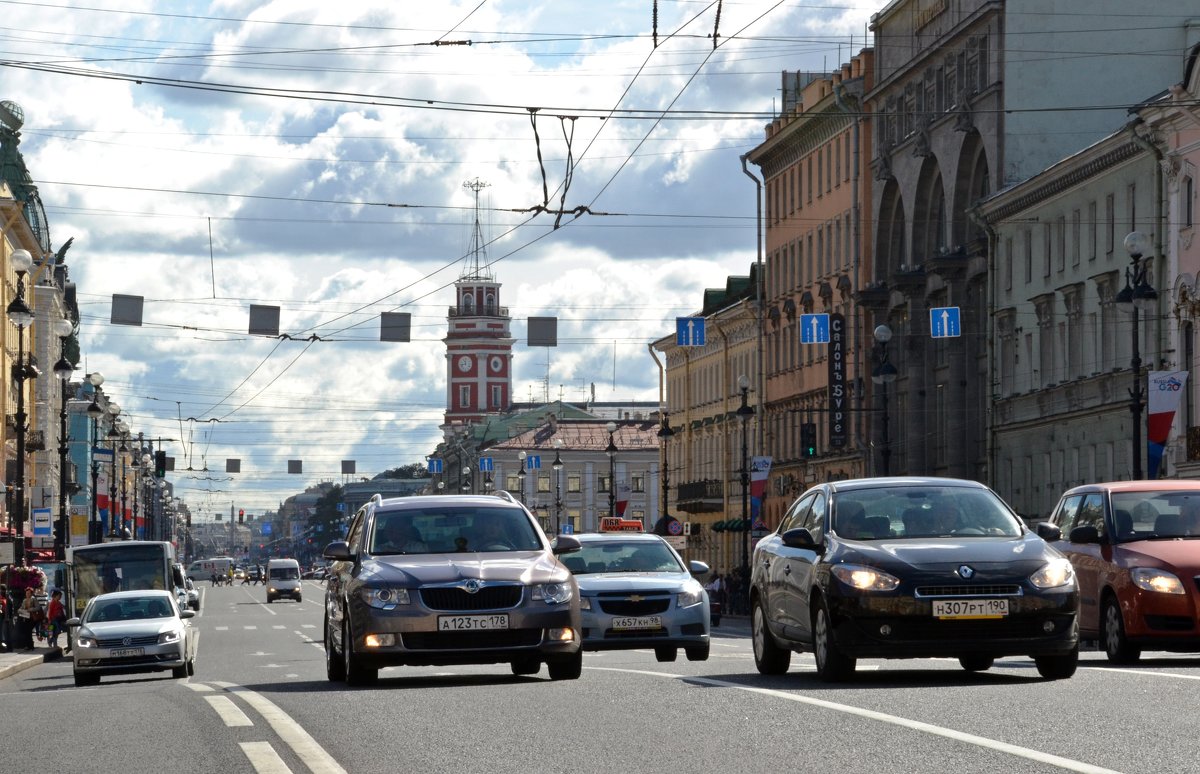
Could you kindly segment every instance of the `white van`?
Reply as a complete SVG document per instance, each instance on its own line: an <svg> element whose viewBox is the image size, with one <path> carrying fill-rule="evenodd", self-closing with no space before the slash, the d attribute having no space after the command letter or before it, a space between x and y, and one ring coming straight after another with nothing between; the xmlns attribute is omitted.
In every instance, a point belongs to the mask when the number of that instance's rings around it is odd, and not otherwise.
<svg viewBox="0 0 1200 774"><path fill-rule="evenodd" d="M230 577L235 561L229 557L215 557L194 561L189 565L186 576L194 581L208 580L215 576L226 578Z"/></svg>
<svg viewBox="0 0 1200 774"><path fill-rule="evenodd" d="M269 559L267 573L267 602L271 603L281 597L290 597L299 603L301 600L301 586L299 562L295 559Z"/></svg>

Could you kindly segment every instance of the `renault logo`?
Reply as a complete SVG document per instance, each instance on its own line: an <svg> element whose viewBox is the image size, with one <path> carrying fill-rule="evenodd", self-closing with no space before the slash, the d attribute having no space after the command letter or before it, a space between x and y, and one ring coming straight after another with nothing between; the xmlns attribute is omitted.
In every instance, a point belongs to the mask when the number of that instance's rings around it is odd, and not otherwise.
<svg viewBox="0 0 1200 774"><path fill-rule="evenodd" d="M462 586L463 590L470 594L478 593L481 588L481 584L479 580L475 579L467 579Z"/></svg>
<svg viewBox="0 0 1200 774"><path fill-rule="evenodd" d="M964 579L971 579L975 573L974 569L967 565L962 565L957 568L957 574Z"/></svg>

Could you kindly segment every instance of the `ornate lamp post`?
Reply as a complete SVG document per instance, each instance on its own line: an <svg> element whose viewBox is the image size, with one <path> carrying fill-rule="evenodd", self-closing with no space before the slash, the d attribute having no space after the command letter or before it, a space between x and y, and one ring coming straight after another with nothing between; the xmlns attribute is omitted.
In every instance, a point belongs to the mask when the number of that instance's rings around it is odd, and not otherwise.
<svg viewBox="0 0 1200 774"><path fill-rule="evenodd" d="M494 481L493 477L491 473L485 473L484 482L484 489L485 493L490 494L494 487Z"/></svg>
<svg viewBox="0 0 1200 774"><path fill-rule="evenodd" d="M112 469L109 481L109 539L120 539L121 535L119 531L117 511L117 471L116 460L118 441L120 434L117 428L117 417L120 412L120 406L114 402L109 401L106 411L109 416L109 427L106 436L110 442L113 452Z"/></svg>
<svg viewBox="0 0 1200 774"><path fill-rule="evenodd" d="M552 468L555 474L555 534L561 534L561 508L562 504L561 499L561 471L564 465L560 455L561 440L555 440L556 450L555 458L552 464Z"/></svg>
<svg viewBox="0 0 1200 774"><path fill-rule="evenodd" d="M24 399L26 381L37 376L36 369L26 364L23 346L25 329L34 322L34 314L24 299L24 277L33 265L32 255L26 250L15 250L11 253L10 260L17 275L17 294L7 307L7 313L10 320L18 329L18 352L11 376L17 383L17 401L15 417L17 478L14 495L15 520L14 527L14 564L20 567L25 561L24 528L25 522L25 477L26 435L28 428Z"/></svg>
<svg viewBox="0 0 1200 774"><path fill-rule="evenodd" d="M98 486L99 462L95 457L95 450L99 442L99 418L105 413L98 401L101 386L105 378L98 372L93 372L87 376L87 380L93 387L93 399L86 411L92 422L92 429L90 441L89 458L91 462L91 511L89 523L89 543L100 541L104 526L99 522L98 509Z"/></svg>
<svg viewBox="0 0 1200 774"><path fill-rule="evenodd" d="M617 424L611 421L606 424L606 429L609 435L609 441L605 451L609 459L610 471L608 486L609 494L608 498L609 502L609 517L616 517L615 494L615 460L618 449L614 441L614 434L617 428Z"/></svg>
<svg viewBox="0 0 1200 774"><path fill-rule="evenodd" d="M661 419L660 428L657 434L659 439L662 452L661 476L662 484L662 518L669 516L668 507L669 483L669 463L667 451L667 442L675 433L670 426L668 412L664 409L661 413Z"/></svg>
<svg viewBox="0 0 1200 774"><path fill-rule="evenodd" d="M742 465L740 473L740 478L742 490L742 509L743 529L742 552L742 566L747 574L746 579L749 580L750 559L749 554L749 543L751 523L749 502L750 466L748 443L748 433L749 421L755 414L754 408L749 405L748 400L750 381L747 376L741 375L738 379L738 386L741 393L741 404L736 412L741 424L742 436L742 444L741 453Z"/></svg>
<svg viewBox="0 0 1200 774"><path fill-rule="evenodd" d="M1139 311L1153 312L1159 294L1148 282L1148 262L1142 258L1151 248L1149 240L1142 232L1132 231L1124 238L1124 245L1131 257L1131 265L1125 269L1126 285L1115 297L1116 304L1132 316L1132 355L1131 368L1133 383L1130 393L1130 410L1132 414L1132 480L1143 479L1141 428L1142 403L1144 396L1142 377L1142 363L1140 351Z"/></svg>
<svg viewBox="0 0 1200 774"><path fill-rule="evenodd" d="M55 376L59 378L61 387L59 442L58 448L59 458L59 512L54 531L54 541L55 557L57 561L65 561L65 548L69 542L68 530L67 501L69 496L67 478L67 458L69 450L69 437L67 425L69 392L69 381L75 366L65 358L66 341L75 328L69 320L60 319L54 323L54 333L61 339L60 357L53 369Z"/></svg>
<svg viewBox="0 0 1200 774"><path fill-rule="evenodd" d="M120 485L121 499L121 509L118 521L120 530L123 536L130 537L130 529L125 526L125 517L128 512L127 507L127 463L129 449L127 445L128 433L128 426L123 422L118 422L117 427L120 437L120 444L118 452L121 456L121 469L122 473ZM136 519L133 524L136 526Z"/></svg>
<svg viewBox="0 0 1200 774"><path fill-rule="evenodd" d="M876 342L875 351L875 365L872 372L872 382L881 386L882 417L880 458L883 476L890 476L890 443L889 428L890 424L889 409L888 386L897 379L897 371L894 365L890 362L888 354L888 344L893 335L889 326L882 324L875 328L873 334Z"/></svg>
<svg viewBox="0 0 1200 774"><path fill-rule="evenodd" d="M472 489L471 468L468 466L463 466L461 470L461 474L464 479L461 486L463 493L470 493Z"/></svg>
<svg viewBox="0 0 1200 774"><path fill-rule="evenodd" d="M522 504L525 504L525 485L527 474L525 464L527 457L527 453L523 450L518 453L518 457L520 464L520 468L517 474L519 482L519 498Z"/></svg>

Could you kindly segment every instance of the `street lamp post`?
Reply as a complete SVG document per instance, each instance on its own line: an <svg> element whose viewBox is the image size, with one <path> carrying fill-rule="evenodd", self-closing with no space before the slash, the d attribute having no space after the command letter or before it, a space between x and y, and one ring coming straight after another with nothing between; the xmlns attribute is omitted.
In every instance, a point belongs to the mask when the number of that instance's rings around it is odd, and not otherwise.
<svg viewBox="0 0 1200 774"><path fill-rule="evenodd" d="M668 412L664 409L661 414L661 423L658 435L662 452L661 478L662 484L662 507L661 519L669 516L668 506L669 486L669 463L667 451L667 442L675 433L670 426Z"/></svg>
<svg viewBox="0 0 1200 774"><path fill-rule="evenodd" d="M91 434L89 439L90 447L88 452L91 474L91 507L88 538L89 543L99 542L103 531L103 526L99 523L98 506L98 486L99 462L95 456L95 450L99 442L98 419L104 412L98 401L101 386L105 378L98 372L93 372L85 378L93 386L92 401L86 410L91 422Z"/></svg>
<svg viewBox="0 0 1200 774"><path fill-rule="evenodd" d="M67 468L67 457L69 450L69 436L67 426L69 390L69 380L74 370L74 366L65 356L66 342L74 327L68 319L59 319L54 326L54 333L59 336L61 344L59 361L55 364L53 371L60 381L61 388L59 440L58 450L59 456L59 512L54 531L54 541L55 557L57 561L65 561L65 546L69 543L68 532L67 501L68 497Z"/></svg>
<svg viewBox="0 0 1200 774"><path fill-rule="evenodd" d="M609 421L606 425L606 429L609 435L609 441L605 451L609 459L610 471L608 491L609 489L609 517L616 517L615 492L616 485L615 480L615 459L618 450L614 440L614 435L618 425L614 421Z"/></svg>
<svg viewBox="0 0 1200 774"><path fill-rule="evenodd" d="M889 360L888 345L893 335L889 326L882 324L875 328L873 334L876 342L875 353L875 366L872 372L872 382L881 386L882 417L880 458L883 476L890 476L890 428L888 386L897 379L897 370Z"/></svg>
<svg viewBox="0 0 1200 774"><path fill-rule="evenodd" d="M561 458L559 448L556 448L555 458L552 464L552 468L555 473L555 534L561 534L561 508L562 504L561 499L561 471L564 464ZM556 447L560 444L556 440Z"/></svg>
<svg viewBox="0 0 1200 774"><path fill-rule="evenodd" d="M11 253L10 260L17 275L17 295L7 307L7 313L11 322L18 327L18 353L11 377L17 382L17 403L15 416L17 481L15 485L14 504L16 515L14 527L14 563L18 566L23 565L25 560L24 531L25 519L25 455L28 426L24 400L24 387L26 380L37 377L37 370L31 365L27 366L23 347L24 331L34 321L34 314L24 299L24 277L33 265L32 255L26 250L15 250Z"/></svg>
<svg viewBox="0 0 1200 774"><path fill-rule="evenodd" d="M527 474L525 464L527 457L527 453L523 450L518 453L518 458L520 463L520 467L517 475L519 482L519 498L522 504L525 505L525 485Z"/></svg>
<svg viewBox="0 0 1200 774"><path fill-rule="evenodd" d="M1116 304L1132 316L1132 356L1131 367L1133 383L1130 393L1130 410L1132 414L1132 480L1143 479L1141 427L1142 403L1144 396L1141 374L1142 361L1140 352L1139 311L1153 312L1159 294L1148 282L1148 264L1142 258L1150 249L1149 239L1142 232L1132 231L1124 238L1124 245L1131 257L1131 264L1125 269L1126 285L1115 297Z"/></svg>
<svg viewBox="0 0 1200 774"><path fill-rule="evenodd" d="M749 405L748 400L750 381L746 374L738 377L738 387L741 393L741 403L736 413L741 423L742 437L741 457L742 463L740 474L742 493L742 518L743 522L742 561L743 570L746 574L747 588L749 579L750 562L749 551L749 542L751 527L751 517L749 503L750 465L748 443L748 429L751 417L755 414L754 408ZM748 610L748 597L746 601Z"/></svg>
<svg viewBox="0 0 1200 774"><path fill-rule="evenodd" d="M117 510L117 485L116 481L117 471L116 463L117 447L117 442L119 435L116 425L116 419L120 412L120 406L114 402L110 401L106 410L109 416L109 429L106 435L112 447L113 453L111 474L109 478L109 539L117 539L121 537L118 527Z"/></svg>
<svg viewBox="0 0 1200 774"><path fill-rule="evenodd" d="M461 469L462 476L466 479L461 483L461 488L464 493L470 493L472 489L471 468L468 466L463 466Z"/></svg>

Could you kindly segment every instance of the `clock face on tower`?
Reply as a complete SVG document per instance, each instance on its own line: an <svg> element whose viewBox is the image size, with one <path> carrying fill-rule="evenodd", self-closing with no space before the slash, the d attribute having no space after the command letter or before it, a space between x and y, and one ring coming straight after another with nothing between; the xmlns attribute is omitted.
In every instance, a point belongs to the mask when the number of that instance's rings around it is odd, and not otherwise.
<svg viewBox="0 0 1200 774"><path fill-rule="evenodd" d="M472 360L469 356L465 356L460 357L458 361L458 369L462 372L466 372L470 370L472 364Z"/></svg>
<svg viewBox="0 0 1200 774"><path fill-rule="evenodd" d="M501 370L503 363L502 359L497 356L493 356L490 361L490 368L493 373L497 373Z"/></svg>

